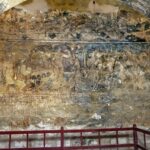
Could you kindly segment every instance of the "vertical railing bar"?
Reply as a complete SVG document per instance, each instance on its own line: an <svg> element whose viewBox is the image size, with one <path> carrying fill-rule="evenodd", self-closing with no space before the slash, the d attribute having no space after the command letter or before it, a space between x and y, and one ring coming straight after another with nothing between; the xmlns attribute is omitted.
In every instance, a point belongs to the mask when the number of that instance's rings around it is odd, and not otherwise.
<svg viewBox="0 0 150 150"><path fill-rule="evenodd" d="M119 145L118 136L118 129L116 132L116 137L117 149L118 150L118 143Z"/></svg>
<svg viewBox="0 0 150 150"><path fill-rule="evenodd" d="M9 135L9 149L11 149L11 132Z"/></svg>
<svg viewBox="0 0 150 150"><path fill-rule="evenodd" d="M101 136L100 138L101 134L99 130L98 134L99 138L98 141L99 139L99 150L101 150Z"/></svg>
<svg viewBox="0 0 150 150"><path fill-rule="evenodd" d="M80 138L81 146L83 146L83 142L82 131L80 133Z"/></svg>
<svg viewBox="0 0 150 150"><path fill-rule="evenodd" d="M144 146L145 150L147 147L146 142L146 138L145 133L143 133L144 137Z"/></svg>
<svg viewBox="0 0 150 150"><path fill-rule="evenodd" d="M64 129L65 128L61 127L61 150L65 149L64 148Z"/></svg>
<svg viewBox="0 0 150 150"><path fill-rule="evenodd" d="M43 145L45 149L46 143L46 133L44 131L44 138Z"/></svg>
<svg viewBox="0 0 150 150"><path fill-rule="evenodd" d="M26 142L27 145L26 146L28 150L29 146L29 136L27 132L26 136L27 134L27 144Z"/></svg>

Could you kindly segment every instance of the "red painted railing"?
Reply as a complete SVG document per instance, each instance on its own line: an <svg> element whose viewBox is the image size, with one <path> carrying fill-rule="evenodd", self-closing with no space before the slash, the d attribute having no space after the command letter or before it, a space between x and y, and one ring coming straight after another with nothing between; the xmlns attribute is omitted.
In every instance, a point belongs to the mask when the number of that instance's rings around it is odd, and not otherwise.
<svg viewBox="0 0 150 150"><path fill-rule="evenodd" d="M70 130L65 130L62 128L59 130L50 130L28 131L1 131L0 134L0 149L7 150L26 150L24 149L31 150L79 150L88 149L92 150L97 149L102 150L103 148L108 149L112 148L117 148L117 150L120 148L132 148L135 150L150 150L150 138L150 131L148 131L141 129L137 128L134 124L133 127L127 128L114 128L92 129ZM31 145L31 143L35 143L33 142L37 141L41 142L39 147L35 147L35 145ZM19 147L12 144L16 142L21 143L22 141L24 145L21 147ZM52 141L58 142L56 146L50 146L49 142ZM67 141L71 142L72 140L72 144L67 145ZM39 140L38 135L42 135L42 136ZM143 137L143 140L141 140L141 137ZM22 137L17 137L17 136L21 136ZM33 136L34 134L34 137L30 137ZM96 142L94 143L91 142Z"/></svg>

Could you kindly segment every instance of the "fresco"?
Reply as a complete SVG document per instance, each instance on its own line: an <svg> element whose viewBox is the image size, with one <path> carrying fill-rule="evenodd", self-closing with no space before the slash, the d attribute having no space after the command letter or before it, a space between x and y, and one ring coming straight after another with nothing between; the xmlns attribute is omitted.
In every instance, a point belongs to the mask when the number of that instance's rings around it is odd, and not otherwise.
<svg viewBox="0 0 150 150"><path fill-rule="evenodd" d="M0 129L10 128L12 129L23 128L27 128L31 126L35 129L40 123L44 125L55 126L75 126L82 125L86 127L128 125L136 123L142 126L149 126L150 122L149 116L150 98L149 92L150 88L150 31L150 22L148 17L126 5L120 5L115 1L107 1L104 3L89 1L85 1L82 11L75 11L77 3L62 1L48 1L52 8L57 4L58 8L62 7L66 10L55 9L57 10L50 9L45 12L39 11L30 12L25 10L25 6L31 4L27 2L0 15L0 78ZM102 9L102 7L111 9Z"/></svg>

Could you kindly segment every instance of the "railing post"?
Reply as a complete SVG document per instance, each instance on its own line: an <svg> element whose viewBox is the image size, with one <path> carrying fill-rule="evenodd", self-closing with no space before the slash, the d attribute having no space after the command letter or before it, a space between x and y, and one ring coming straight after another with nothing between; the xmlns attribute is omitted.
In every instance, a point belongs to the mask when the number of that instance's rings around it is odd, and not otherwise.
<svg viewBox="0 0 150 150"><path fill-rule="evenodd" d="M46 133L44 131L44 139L43 144L45 149L46 143Z"/></svg>
<svg viewBox="0 0 150 150"><path fill-rule="evenodd" d="M9 134L9 149L11 149L11 134Z"/></svg>
<svg viewBox="0 0 150 150"><path fill-rule="evenodd" d="M118 129L116 132L116 137L117 149L118 150L119 141L118 137L119 139L118 134Z"/></svg>
<svg viewBox="0 0 150 150"><path fill-rule="evenodd" d="M83 145L83 141L82 132L80 132L80 138L81 148Z"/></svg>
<svg viewBox="0 0 150 150"><path fill-rule="evenodd" d="M99 143L99 148L100 146L99 150L101 150L101 135L99 131L98 133L99 139L98 137Z"/></svg>
<svg viewBox="0 0 150 150"><path fill-rule="evenodd" d="M134 146L134 150L138 150L138 142L137 129L136 131L137 127L135 123L133 126L133 134Z"/></svg>
<svg viewBox="0 0 150 150"><path fill-rule="evenodd" d="M64 129L65 128L61 127L61 150L65 149L64 148Z"/></svg>
<svg viewBox="0 0 150 150"><path fill-rule="evenodd" d="M146 141L146 137L145 133L143 133L144 139L144 148L146 149L147 148Z"/></svg>
<svg viewBox="0 0 150 150"><path fill-rule="evenodd" d="M26 136L27 136L26 148L28 149L29 147L29 136L27 132Z"/></svg>

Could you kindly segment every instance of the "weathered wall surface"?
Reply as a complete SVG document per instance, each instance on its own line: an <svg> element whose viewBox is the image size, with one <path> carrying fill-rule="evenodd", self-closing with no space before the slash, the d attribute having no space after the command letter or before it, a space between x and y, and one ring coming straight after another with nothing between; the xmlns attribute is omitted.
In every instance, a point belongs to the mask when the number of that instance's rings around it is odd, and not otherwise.
<svg viewBox="0 0 150 150"><path fill-rule="evenodd" d="M148 0L142 0L144 1L140 0L121 0L122 2L128 5L134 9L139 11L145 15L149 17L150 17L150 1Z"/></svg>
<svg viewBox="0 0 150 150"><path fill-rule="evenodd" d="M122 11L118 16L100 13L95 14L85 13L80 13L68 11L52 11L42 14L38 12L34 15L27 14L20 10L14 9L0 16L1 21L0 28L1 37L0 38L0 114L0 128L11 127L12 129L20 127L25 129L30 125L38 126L41 121L44 124L51 124L61 126L69 125L99 126L106 126L129 125L135 123L142 125L149 126L150 122L149 117L149 103L150 97L149 93L150 87L150 52L149 35L150 25L149 20L140 16L133 17L131 13Z"/></svg>
<svg viewBox="0 0 150 150"><path fill-rule="evenodd" d="M1 94L0 98L1 122L1 127L9 126L13 128L21 127L25 128L32 124L33 125L39 124L41 122L48 124L60 126L70 125L101 126L129 125L135 123L142 125L149 126L149 91L150 86L149 77L150 70L149 69L149 62L150 54L148 50L141 52L133 52L128 49L127 51L119 52L115 51L111 52L100 51L96 48L90 52L84 51L87 49L82 45L78 45L79 49L72 45L50 45L50 44L34 46L30 49L29 47L21 47L10 45L14 48L6 54L1 57L2 61L1 76ZM53 47L57 46L60 52L56 51Z"/></svg>

